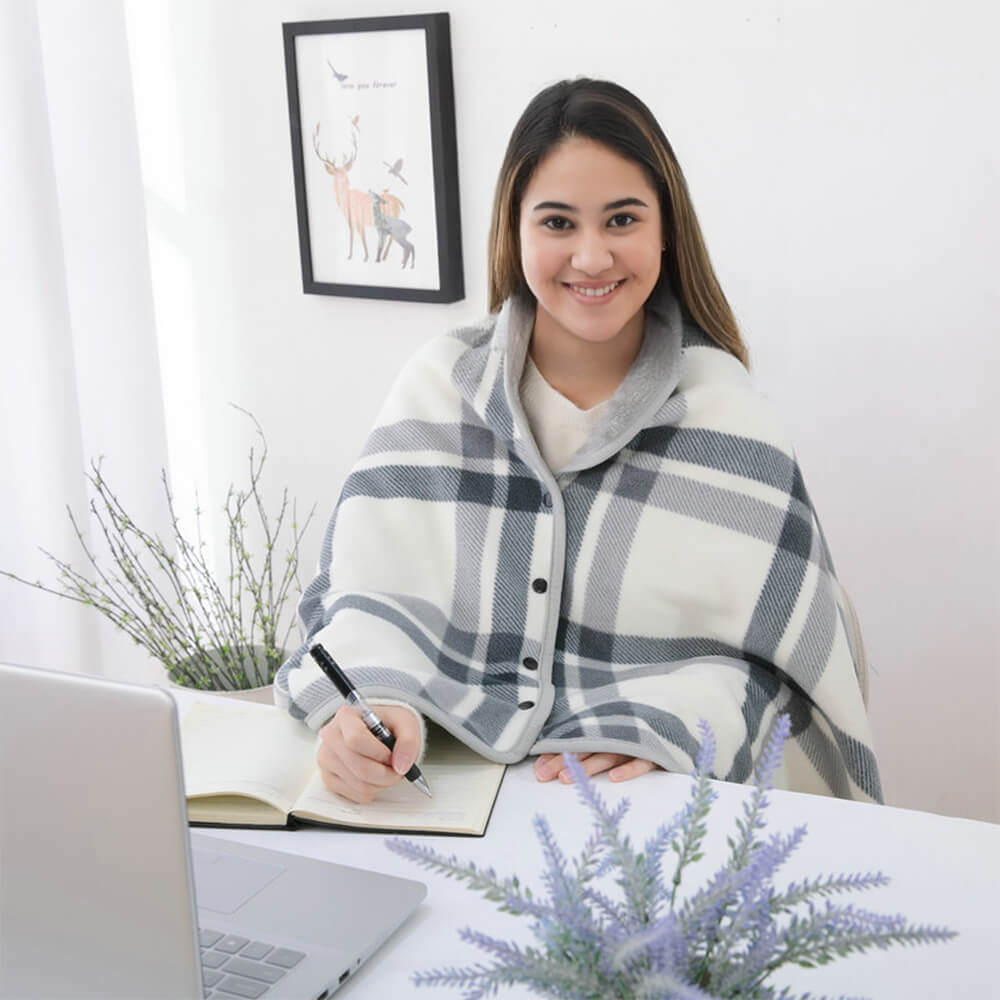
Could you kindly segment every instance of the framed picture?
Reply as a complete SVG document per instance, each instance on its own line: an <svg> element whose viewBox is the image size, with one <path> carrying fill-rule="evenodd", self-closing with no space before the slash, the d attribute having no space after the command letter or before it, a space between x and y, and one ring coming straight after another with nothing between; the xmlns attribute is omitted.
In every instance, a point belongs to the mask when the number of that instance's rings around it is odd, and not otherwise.
<svg viewBox="0 0 1000 1000"><path fill-rule="evenodd" d="M305 293L445 303L464 297L453 87L448 13L428 14L283 24L286 73L303 286Z"/></svg>

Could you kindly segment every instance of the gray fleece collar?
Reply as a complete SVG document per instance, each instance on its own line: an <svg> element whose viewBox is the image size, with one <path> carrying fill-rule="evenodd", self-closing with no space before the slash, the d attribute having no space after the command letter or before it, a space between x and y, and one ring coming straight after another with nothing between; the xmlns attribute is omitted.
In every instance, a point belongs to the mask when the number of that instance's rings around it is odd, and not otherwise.
<svg viewBox="0 0 1000 1000"><path fill-rule="evenodd" d="M642 346L629 372L607 404L590 438L559 472L573 472L592 467L619 452L639 430L653 422L653 418L676 390L680 376L683 332L683 323L680 308L670 293L663 289L647 302ZM514 296L503 305L494 330L493 350L503 353L503 372L505 393L518 435L531 441L530 429L520 401L519 388L534 324L536 306L534 300L524 296ZM674 423L682 415L662 414L658 423Z"/></svg>

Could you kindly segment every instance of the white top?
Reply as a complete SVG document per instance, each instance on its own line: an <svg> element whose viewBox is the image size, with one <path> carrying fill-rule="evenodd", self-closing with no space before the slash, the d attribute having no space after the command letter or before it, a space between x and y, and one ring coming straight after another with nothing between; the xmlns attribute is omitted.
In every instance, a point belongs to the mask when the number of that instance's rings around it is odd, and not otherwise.
<svg viewBox="0 0 1000 1000"><path fill-rule="evenodd" d="M558 473L585 442L607 405L607 400L587 409L581 409L547 382L529 355L526 360L520 384L521 403L542 457L553 473Z"/></svg>

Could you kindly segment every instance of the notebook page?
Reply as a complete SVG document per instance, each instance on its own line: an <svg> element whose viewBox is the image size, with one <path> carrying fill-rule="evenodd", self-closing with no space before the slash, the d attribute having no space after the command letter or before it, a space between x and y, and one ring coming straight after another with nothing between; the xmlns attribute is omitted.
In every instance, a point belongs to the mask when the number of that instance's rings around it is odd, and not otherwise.
<svg viewBox="0 0 1000 1000"><path fill-rule="evenodd" d="M316 734L278 708L269 706L214 704L199 701L192 706L180 725L186 794L189 800L210 796L244 795L259 799L286 814L290 812L297 796L315 770Z"/></svg>
<svg viewBox="0 0 1000 1000"><path fill-rule="evenodd" d="M428 798L405 779L370 803L359 805L327 791L317 772L295 805L293 812L297 817L364 828L411 830L480 834L485 830L506 766L486 760L447 732L428 723L428 743L426 756L419 766L433 793L433 798Z"/></svg>

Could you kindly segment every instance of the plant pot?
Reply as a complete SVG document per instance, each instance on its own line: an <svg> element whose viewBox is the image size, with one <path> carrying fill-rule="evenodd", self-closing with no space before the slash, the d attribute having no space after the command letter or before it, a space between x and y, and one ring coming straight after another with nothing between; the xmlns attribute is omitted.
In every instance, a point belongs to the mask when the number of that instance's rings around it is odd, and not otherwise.
<svg viewBox="0 0 1000 1000"><path fill-rule="evenodd" d="M205 687L183 683L181 679L176 679L168 674L169 683L183 689L207 694L224 695L235 699L269 704L273 703L273 684L266 684L243 688L228 688L221 685L226 685L227 679L222 677L208 678L217 682L221 686ZM266 660L263 647L254 647L256 660L254 666L245 672L249 678L265 679L267 675ZM221 659L216 651L208 652L209 666L208 671L203 660L191 659L183 663L192 665L191 673L203 677L211 674L211 667Z"/></svg>
<svg viewBox="0 0 1000 1000"><path fill-rule="evenodd" d="M204 692L210 694L234 700L273 705L274 701L273 694L273 685L266 685L249 689L208 691Z"/></svg>
<svg viewBox="0 0 1000 1000"><path fill-rule="evenodd" d="M249 689L235 690L222 690L202 689L181 685L168 679L166 683L169 688L194 694L225 698L230 700L269 705L273 705L273 684Z"/></svg>

